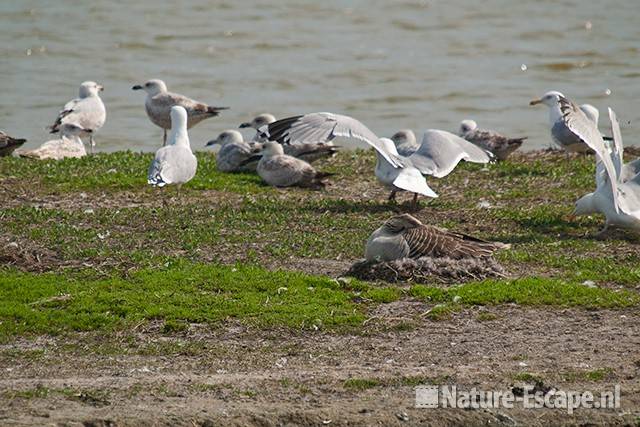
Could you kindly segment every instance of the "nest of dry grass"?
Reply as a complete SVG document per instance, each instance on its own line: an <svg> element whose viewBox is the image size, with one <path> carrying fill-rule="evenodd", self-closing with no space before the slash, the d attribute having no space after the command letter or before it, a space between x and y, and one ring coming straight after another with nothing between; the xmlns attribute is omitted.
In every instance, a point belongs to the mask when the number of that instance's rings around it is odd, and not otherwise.
<svg viewBox="0 0 640 427"><path fill-rule="evenodd" d="M374 262L362 260L354 263L344 275L368 281L384 281L392 283L399 282L422 282L459 283L467 281L491 278L506 278L506 271L493 257L453 259L448 257L438 258L424 257L416 259L405 258L388 262Z"/></svg>

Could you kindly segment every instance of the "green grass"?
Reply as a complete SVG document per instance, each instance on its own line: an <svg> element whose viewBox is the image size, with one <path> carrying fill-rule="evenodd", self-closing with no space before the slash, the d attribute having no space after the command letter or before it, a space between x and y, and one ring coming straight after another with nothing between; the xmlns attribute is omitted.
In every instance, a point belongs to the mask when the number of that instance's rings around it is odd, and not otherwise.
<svg viewBox="0 0 640 427"><path fill-rule="evenodd" d="M330 279L292 272L270 272L257 267L200 265L183 264L160 271L145 270L134 273L127 280L117 277L102 279L70 278L54 274L32 274L6 271L0 278L0 338L5 340L18 334L56 334L72 331L110 330L114 328L124 328L140 321L163 320L165 333L185 330L188 323L216 323L234 319L260 327L279 326L308 329L323 327L329 328L362 323L364 319L362 311L351 300L353 294L342 289L338 283Z"/></svg>

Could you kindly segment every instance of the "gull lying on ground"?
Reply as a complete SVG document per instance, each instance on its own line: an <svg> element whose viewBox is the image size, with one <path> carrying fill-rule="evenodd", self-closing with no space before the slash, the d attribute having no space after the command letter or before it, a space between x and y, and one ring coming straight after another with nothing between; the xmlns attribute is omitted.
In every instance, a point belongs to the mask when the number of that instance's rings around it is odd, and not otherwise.
<svg viewBox="0 0 640 427"><path fill-rule="evenodd" d="M93 135L103 126L106 120L106 109L102 100L99 95L99 92L104 90L104 87L92 81L87 81L80 84L79 97L66 103L63 108L59 113L53 125L49 128L51 133L58 133L62 124L67 123L72 123L77 125L87 131L82 136L89 135L90 139L91 154L94 151L95 143Z"/></svg>
<svg viewBox="0 0 640 427"><path fill-rule="evenodd" d="M10 156L14 150L22 145L26 142L26 139L22 139L10 137L4 132L0 130L0 157Z"/></svg>
<svg viewBox="0 0 640 427"><path fill-rule="evenodd" d="M461 160L482 163L488 163L492 157L489 153L461 138L448 132L437 130L427 130L419 147L412 155L405 157L399 154L392 140L378 137L358 120L347 116L323 112L291 117L277 121L259 129L258 138L277 141L285 145L307 140L322 141L330 141L337 137L342 137L366 142L377 151L377 160L375 174L379 181L392 190L389 200L395 199L396 192L405 190L414 193L413 203L416 203L418 193L430 197L437 197L436 193L428 186L422 174L443 177L449 174Z"/></svg>
<svg viewBox="0 0 640 427"><path fill-rule="evenodd" d="M367 242L365 252L366 261L391 261L396 259L428 257L448 257L456 259L471 257L485 257L489 256L498 249L506 249L511 246L498 242L490 242L482 240L463 234L454 232L423 224L416 218L408 214L391 217L379 228L372 233Z"/></svg>
<svg viewBox="0 0 640 427"><path fill-rule="evenodd" d="M208 118L218 116L220 111L228 109L230 107L216 107L205 104L182 95L174 93L168 91L164 81L157 79L152 79L141 85L134 85L131 90L144 90L147 94L145 101L145 109L150 120L156 125L163 129L163 146L166 144L167 132L172 126L170 115L171 108L174 106L181 106L187 111L188 117L186 125L187 129L191 128L200 122Z"/></svg>
<svg viewBox="0 0 640 427"><path fill-rule="evenodd" d="M15 153L22 157L44 160L49 159L59 160L65 158L79 158L86 155L86 150L80 136L93 133L90 129L84 129L80 126L72 123L64 123L59 126L60 139L47 141L37 148L32 150L20 150Z"/></svg>
<svg viewBox="0 0 640 427"><path fill-rule="evenodd" d="M327 173L318 172L308 163L302 160L289 155L284 154L283 146L276 142L270 141L263 144L262 154L257 166L257 171L259 175L267 184L278 187L283 187L296 186L314 188L323 188L326 184L321 180L331 175Z"/></svg>
<svg viewBox="0 0 640 427"><path fill-rule="evenodd" d="M486 150L490 151L499 160L506 160L507 157L521 146L528 137L514 138L509 138L497 132L478 128L477 123L473 120L463 120L460 124L458 135L463 138Z"/></svg>
<svg viewBox="0 0 640 427"><path fill-rule="evenodd" d="M148 183L154 186L162 187L166 185L175 184L179 186L191 180L195 175L197 168L197 159L191 150L187 129L187 112L182 106L172 106L170 112L170 116L172 124L168 140L166 145L158 150L148 172Z"/></svg>
<svg viewBox="0 0 640 427"><path fill-rule="evenodd" d="M219 144L221 147L216 156L216 163L217 169L223 172L256 171L259 159L254 157L260 154L262 147L262 143L248 142L244 141L241 133L235 130L226 130L219 134L217 138L206 143L206 146L212 146ZM252 158L255 160L248 162L248 160Z"/></svg>
<svg viewBox="0 0 640 427"><path fill-rule="evenodd" d="M599 234L605 233L610 225L640 231L640 158L627 164L623 164L623 144L619 124L614 111L609 107L609 115L613 136L613 148L609 150L603 145L602 150L596 150L597 155L596 170L596 190L582 197L576 202L574 215L586 215L594 213L604 214L606 218L605 227ZM607 167L607 161L613 164L613 169ZM600 153L604 153L605 158L600 158ZM595 143L600 145L600 140Z"/></svg>
<svg viewBox="0 0 640 427"><path fill-rule="evenodd" d="M582 112L582 116L586 117L594 124L597 130L599 115L599 111L593 106L589 104L584 104L579 107L577 107L561 93L556 91L549 91L540 98L531 101L529 105L546 104L549 108L549 118L551 129L551 135L554 142L568 152L572 152L585 153L589 151L590 146L583 141L582 137L575 132L569 125L567 121L567 113L569 110L566 105L571 105Z"/></svg>

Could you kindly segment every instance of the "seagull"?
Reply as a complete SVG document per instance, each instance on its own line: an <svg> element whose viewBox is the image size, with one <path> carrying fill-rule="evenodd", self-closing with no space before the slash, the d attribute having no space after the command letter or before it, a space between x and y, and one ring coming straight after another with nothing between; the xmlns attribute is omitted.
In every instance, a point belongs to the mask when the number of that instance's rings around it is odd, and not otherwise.
<svg viewBox="0 0 640 427"><path fill-rule="evenodd" d="M106 120L106 109L102 100L99 95L99 92L103 91L104 87L92 81L85 81L80 86L79 93L79 97L66 103L63 108L59 113L53 125L49 127L51 133L58 133L62 124L67 123L72 123L91 132L85 132L82 136L89 135L90 139L91 153L94 152L95 143L93 135L103 126Z"/></svg>
<svg viewBox="0 0 640 427"><path fill-rule="evenodd" d="M10 137L4 132L0 130L0 157L10 156L14 150L22 145L26 142L26 139L16 138Z"/></svg>
<svg viewBox="0 0 640 427"><path fill-rule="evenodd" d="M499 160L506 160L507 157L521 146L528 137L514 138L510 138L491 130L480 129L475 121L466 119L461 122L458 134L461 137L490 152Z"/></svg>
<svg viewBox="0 0 640 427"><path fill-rule="evenodd" d="M375 174L379 181L391 189L390 200L395 200L396 192L405 190L414 193L413 205L417 204L417 195L421 194L428 197L437 197L436 193L428 186L423 175L431 175L437 177L443 177L449 174L461 160L485 164L491 160L491 154L457 136L445 131L431 129L425 132L421 143L416 152L407 157L399 155L392 140L378 137L362 123L352 117L324 112L320 112L286 118L259 128L257 139L273 140L285 145L307 140L322 141L330 141L337 137L341 137L366 142L377 151L377 160Z"/></svg>
<svg viewBox="0 0 640 427"><path fill-rule="evenodd" d="M366 243L365 256L367 261L380 262L406 258L437 257L449 257L455 259L473 257L477 258L491 256L497 249L508 249L510 245L498 242L489 242L467 235L424 224L416 218L408 214L403 214L392 217L379 228L373 232Z"/></svg>
<svg viewBox="0 0 640 427"><path fill-rule="evenodd" d="M627 164L623 164L623 143L619 124L615 112L609 107L609 116L613 137L613 147L610 151L603 145L602 150L596 151L598 156L596 164L596 190L580 198L575 205L574 215L586 215L596 213L604 214L606 218L605 227L597 234L602 235L607 231L609 226L615 226L640 231L640 158ZM613 164L613 170L607 168L606 160ZM604 153L605 158L600 157L600 152Z"/></svg>
<svg viewBox="0 0 640 427"><path fill-rule="evenodd" d="M86 150L79 136L93 133L90 129L85 129L76 124L70 123L62 123L59 127L60 139L52 140L46 142L36 149L28 150L20 150L16 152L17 156L42 160L50 159L59 160L66 158L79 158L86 155Z"/></svg>
<svg viewBox="0 0 640 427"><path fill-rule="evenodd" d="M152 79L141 85L134 85L131 90L144 90L147 94L145 101L145 106L148 117L155 124L163 129L163 146L166 145L167 132L172 126L170 115L170 111L173 106L181 106L188 112L187 129L191 128L200 122L208 118L218 116L220 111L228 109L230 107L216 107L205 104L182 95L174 93L168 91L164 81L157 79Z"/></svg>
<svg viewBox="0 0 640 427"><path fill-rule="evenodd" d="M236 130L226 130L219 134L217 138L207 142L205 146L212 146L219 144L221 147L216 156L216 164L218 170L223 172L256 171L259 159L254 157L260 154L262 149L262 144L254 142L245 142L241 133ZM247 163L248 160L253 158L254 161Z"/></svg>
<svg viewBox="0 0 640 427"><path fill-rule="evenodd" d="M529 105L546 104L549 108L549 117L552 139L562 148L568 152L573 152L584 153L588 152L590 147L585 142L580 135L576 134L575 130L568 125L566 117L569 104L582 112L582 117L586 117L594 124L597 130L599 115L598 110L593 106L589 104L583 104L579 108L561 93L557 91L549 91L540 98L530 101Z"/></svg>
<svg viewBox="0 0 640 427"><path fill-rule="evenodd" d="M303 160L285 154L282 145L276 142L270 141L263 144L263 148L261 158L257 166L257 171L260 177L269 185L279 187L283 187L296 186L314 188L323 188L326 184L321 180L333 174L317 172L311 165Z"/></svg>
<svg viewBox="0 0 640 427"><path fill-rule="evenodd" d="M195 175L197 168L197 159L191 150L187 129L187 111L182 106L172 106L170 112L170 116L172 125L167 144L156 152L155 157L150 166L148 174L148 183L154 186L163 187L166 185L175 184L179 187L183 184L191 180Z"/></svg>
<svg viewBox="0 0 640 427"><path fill-rule="evenodd" d="M398 152L402 156L407 157L416 152L420 145L417 142L415 134L412 130L408 129L402 129L395 133L390 138L394 143Z"/></svg>

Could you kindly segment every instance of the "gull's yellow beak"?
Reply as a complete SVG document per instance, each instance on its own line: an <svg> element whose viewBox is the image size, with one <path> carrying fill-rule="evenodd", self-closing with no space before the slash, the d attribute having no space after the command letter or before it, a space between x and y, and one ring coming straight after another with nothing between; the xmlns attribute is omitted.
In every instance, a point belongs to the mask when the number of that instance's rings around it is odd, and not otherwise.
<svg viewBox="0 0 640 427"><path fill-rule="evenodd" d="M535 100L531 100L529 103L530 106L536 105L542 103L542 100L540 99L533 99Z"/></svg>

